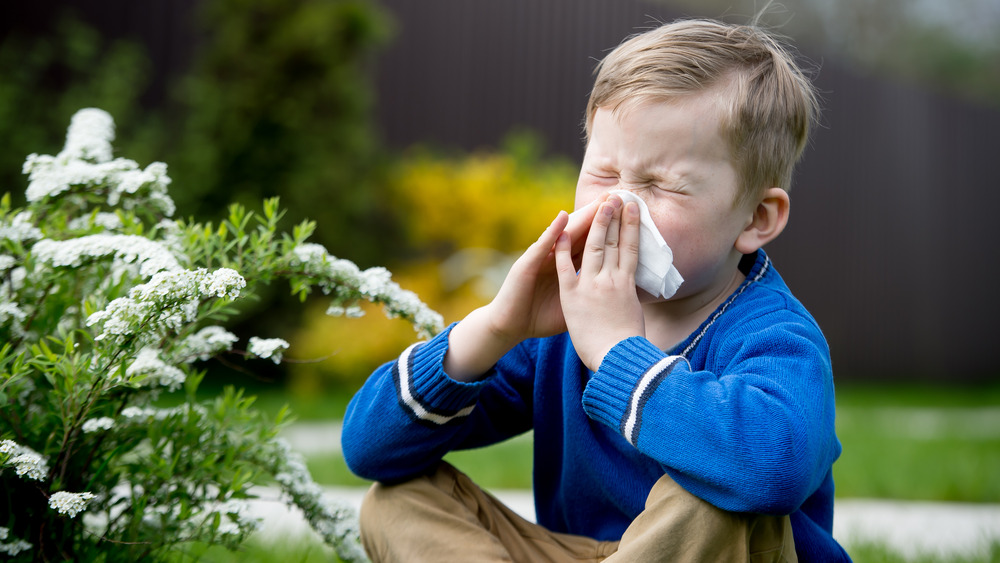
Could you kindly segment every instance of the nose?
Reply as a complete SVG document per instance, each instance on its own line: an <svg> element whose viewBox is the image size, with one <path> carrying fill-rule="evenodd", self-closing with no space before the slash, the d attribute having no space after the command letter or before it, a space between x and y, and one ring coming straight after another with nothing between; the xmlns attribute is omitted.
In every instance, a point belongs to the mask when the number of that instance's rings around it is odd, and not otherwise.
<svg viewBox="0 0 1000 563"><path fill-rule="evenodd" d="M643 185L639 184L625 182L620 179L617 185L610 187L607 193L609 194L615 191L624 191L632 194L645 202L644 191L645 191Z"/></svg>

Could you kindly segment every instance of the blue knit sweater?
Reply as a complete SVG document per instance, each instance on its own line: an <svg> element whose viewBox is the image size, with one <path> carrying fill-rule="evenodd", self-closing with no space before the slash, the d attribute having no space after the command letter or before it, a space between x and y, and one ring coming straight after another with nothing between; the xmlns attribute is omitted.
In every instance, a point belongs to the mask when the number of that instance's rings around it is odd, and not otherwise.
<svg viewBox="0 0 1000 563"><path fill-rule="evenodd" d="M407 349L398 360L380 367L350 402L344 422L342 445L348 466L361 477L388 482L403 480L433 468L448 451L490 445L534 428L534 488L537 522L550 530L589 536L601 540L617 540L642 509L651 486L665 471L688 491L728 511L790 515L799 561L837 561L850 559L832 537L833 489L831 466L842 450L834 432L834 392L828 347L816 322L793 296L762 250L743 283L696 332L666 354L638 336L622 341L610 351L595 374L582 365L567 334L524 341L503 357L486 377L472 384L453 381L441 369L450 331Z"/></svg>

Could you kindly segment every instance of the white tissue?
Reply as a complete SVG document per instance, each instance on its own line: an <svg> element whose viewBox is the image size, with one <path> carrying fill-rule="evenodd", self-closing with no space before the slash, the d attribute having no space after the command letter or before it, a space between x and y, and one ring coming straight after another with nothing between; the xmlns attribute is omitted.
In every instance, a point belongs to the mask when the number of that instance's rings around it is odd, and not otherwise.
<svg viewBox="0 0 1000 563"><path fill-rule="evenodd" d="M673 264L673 256L672 251L661 235L652 219L647 206L642 199L632 192L625 190L614 190L609 193L618 195L624 203L633 202L638 204L640 212L640 235L638 261L639 261L636 273L636 285L655 297L669 298L674 295L684 280Z"/></svg>

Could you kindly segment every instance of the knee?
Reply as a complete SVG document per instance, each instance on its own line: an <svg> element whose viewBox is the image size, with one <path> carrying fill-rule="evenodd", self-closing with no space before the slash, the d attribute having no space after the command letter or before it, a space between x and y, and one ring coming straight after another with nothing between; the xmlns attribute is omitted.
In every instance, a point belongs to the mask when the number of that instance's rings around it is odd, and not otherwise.
<svg viewBox="0 0 1000 563"><path fill-rule="evenodd" d="M654 486L648 496L645 510L635 522L662 541L678 542L698 545L700 539L706 551L701 555L729 553L717 560L728 560L730 556L739 560L762 561L795 561L794 542L788 517L729 512L719 508L687 491L665 474Z"/></svg>
<svg viewBox="0 0 1000 563"><path fill-rule="evenodd" d="M360 509L359 516L359 523L361 534L363 538L370 537L378 533L380 522L386 522L381 513L388 506L392 503L384 501L386 497L391 495L382 484L376 482L368 489L363 498Z"/></svg>

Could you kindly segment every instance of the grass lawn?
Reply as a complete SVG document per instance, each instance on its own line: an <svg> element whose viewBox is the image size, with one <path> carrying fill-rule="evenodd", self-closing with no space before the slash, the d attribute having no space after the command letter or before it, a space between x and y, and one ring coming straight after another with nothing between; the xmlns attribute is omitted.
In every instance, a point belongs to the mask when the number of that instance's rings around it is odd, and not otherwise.
<svg viewBox="0 0 1000 563"><path fill-rule="evenodd" d="M914 386L844 386L838 389L837 432L845 451L834 467L838 497L970 502L1000 502L1000 386L969 388L949 388ZM531 438L530 434L492 447L474 451L454 452L446 458L486 488L531 488ZM318 483L334 485L361 485L365 482L351 475L338 454L309 456L309 466ZM318 409L315 405L307 408L310 413L341 410L336 405Z"/></svg>

